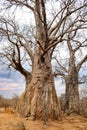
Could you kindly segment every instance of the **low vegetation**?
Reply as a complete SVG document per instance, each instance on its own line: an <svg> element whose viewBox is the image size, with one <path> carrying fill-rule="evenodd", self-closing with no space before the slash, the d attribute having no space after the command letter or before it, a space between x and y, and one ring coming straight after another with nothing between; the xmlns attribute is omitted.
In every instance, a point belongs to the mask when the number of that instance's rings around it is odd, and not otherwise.
<svg viewBox="0 0 87 130"><path fill-rule="evenodd" d="M0 108L4 108L5 111L7 111L7 108L14 108L12 109L16 110L19 100L19 97L16 95L14 95L13 98L9 99L5 98L1 96L0 97Z"/></svg>

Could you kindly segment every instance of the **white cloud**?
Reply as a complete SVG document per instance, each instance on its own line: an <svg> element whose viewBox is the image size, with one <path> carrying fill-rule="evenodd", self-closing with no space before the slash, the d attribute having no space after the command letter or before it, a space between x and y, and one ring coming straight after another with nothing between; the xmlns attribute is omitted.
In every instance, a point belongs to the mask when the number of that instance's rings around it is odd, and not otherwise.
<svg viewBox="0 0 87 130"><path fill-rule="evenodd" d="M10 78L12 77L8 78L1 77L0 80L0 95L5 96L3 97L9 98L13 97L14 93L19 94L17 95L21 95L25 88L25 82L23 83L24 82L20 82L20 80L16 81L18 80L12 79ZM18 78L20 77L15 77Z"/></svg>

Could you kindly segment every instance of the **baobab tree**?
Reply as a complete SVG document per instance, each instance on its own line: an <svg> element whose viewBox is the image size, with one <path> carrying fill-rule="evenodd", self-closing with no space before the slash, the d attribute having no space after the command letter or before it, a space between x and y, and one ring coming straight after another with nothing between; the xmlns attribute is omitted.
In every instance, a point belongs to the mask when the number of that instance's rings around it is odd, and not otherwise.
<svg viewBox="0 0 87 130"><path fill-rule="evenodd" d="M62 42L68 33L70 33L72 25L75 25L73 30L72 31L83 28L85 27L81 24L79 29L77 25L79 20L82 24L86 21L78 17L74 23L74 21L70 24L66 26L66 21L68 21L69 17L73 15L74 14L81 12L81 17L84 13L84 9L86 8L87 4L87 3L83 1L77 8L77 4L79 2L74 0L68 1L70 0L65 0L62 2L58 2L58 8L55 12L53 16L52 16L49 21L49 15L47 14L48 12L46 6L46 1L44 0L6 0L0 3L4 5L2 5L2 10L6 8L7 11L13 8L13 9L21 7L21 8L25 7L33 13L33 15L35 22L35 31L34 35L33 40L28 37L19 31L21 27L17 28L16 23L10 20L5 17L3 19L2 15L0 19L1 24L0 29L0 33L4 40L5 37L4 43L5 42L6 38L11 46L5 48L3 53L1 51L1 56L7 58L9 62L7 63L21 73L25 77L26 83L26 88L20 100L19 107L19 111L22 115L31 117L29 119L35 120L33 119L44 119L44 121L48 120L49 119L59 119L61 114L60 107L58 100L58 98L56 94L54 82L54 76L52 70L52 66L51 61L54 49L56 48L57 44L62 43ZM22 59L23 55L21 55L22 48L24 48L24 50L27 54L31 61L32 65L32 71L26 70L22 64ZM33 43L33 48L32 50L30 44ZM49 1L49 5L50 3L52 1ZM8 49L11 48L11 50Z"/></svg>
<svg viewBox="0 0 87 130"><path fill-rule="evenodd" d="M71 32L68 36L68 40L64 43L67 45L67 52L68 52L67 54L69 58L68 59L66 63L63 63L66 61L57 60L59 59L54 57L56 61L57 64L55 74L57 77L58 75L63 77L65 81L65 87L66 85L65 92L65 105L64 110L65 108L65 113L68 114L74 113L79 114L80 110L79 97L79 84L84 83L85 81L84 79L84 82L83 82L79 80L79 72L82 66L86 61L87 63L87 54L84 54L83 57L81 56L79 61L76 59L80 56L76 54L76 53L80 51L84 48L84 51L87 47L87 39L86 39L82 41L81 42L81 37L77 38L76 33L76 31L71 37ZM86 33L83 33L83 37L85 34Z"/></svg>

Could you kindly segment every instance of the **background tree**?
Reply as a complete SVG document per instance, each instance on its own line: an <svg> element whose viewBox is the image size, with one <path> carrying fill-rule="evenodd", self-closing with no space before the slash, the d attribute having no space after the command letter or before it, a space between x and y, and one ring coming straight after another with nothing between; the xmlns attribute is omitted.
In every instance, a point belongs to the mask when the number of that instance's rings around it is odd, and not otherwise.
<svg viewBox="0 0 87 130"><path fill-rule="evenodd" d="M66 87L65 96L65 113L69 114L74 113L78 113L80 112L79 95L79 90L78 85L85 82L87 80L82 81L82 78L80 81L79 76L79 72L82 66L86 61L87 63L87 54L85 54L84 52L83 57L81 54L79 62L78 60L77 60L79 56L80 53L80 51L82 55L81 48L82 49L86 50L87 46L87 39L86 39L81 42L81 40L80 35L78 40L78 33L76 34L77 29L76 31L75 29L75 31L72 36L71 32L68 36L68 40L66 40L65 44L68 46L65 46L67 50L67 52L66 52L68 57L70 58L65 62L65 60L61 60L61 57L60 60L56 58L55 57L58 66L56 66L56 70L55 75L58 76L56 75L61 75L65 80ZM83 36L85 35L84 33ZM61 56L61 51L60 54ZM83 78L84 80L84 77Z"/></svg>
<svg viewBox="0 0 87 130"><path fill-rule="evenodd" d="M69 17L79 13L80 11L82 17L84 13L83 9L84 10L86 8L87 4L86 2L82 1L78 4L79 1L71 0L72 1L65 0L62 2L57 2L58 6L56 11L51 10L53 13L52 20L49 21L49 16L47 13L51 14L50 13L52 12L48 12L46 5L46 1L42 0L27 0L29 1L23 0L7 0L2 2L1 3L2 10L5 9L11 11L10 9L13 9L21 7L21 8L25 7L33 13L33 15L35 22L35 31L33 39L28 36L27 38L27 35L20 32L21 25L17 27L16 23L12 20L6 19L6 17L1 17L0 19L1 25L0 29L1 37L4 41L2 42L7 42L5 48L1 53L1 56L6 58L9 62L7 62L8 64L24 75L26 82L26 87L25 91L20 99L19 110L21 114L26 116L30 116L30 119L44 119L42 120L46 121L49 119L59 119L60 117L60 107L56 93L54 83L54 76L52 70L52 65L51 63L53 52L57 44L61 43L65 38L71 31L71 29L73 25L74 27L72 31L79 29L84 28L84 26L79 26L81 27L76 26L81 19L79 21L79 17L70 24L66 24L66 21L68 21ZM28 57L30 58L32 66L32 71L26 70L25 66L23 66L22 61L24 59L24 55L21 52L23 48L25 53L26 52ZM31 43L33 43L33 49L30 47ZM85 23L85 20L81 21ZM55 3L56 2L52 2L52 4ZM77 8L77 4L79 5ZM49 3L50 5L50 0Z"/></svg>

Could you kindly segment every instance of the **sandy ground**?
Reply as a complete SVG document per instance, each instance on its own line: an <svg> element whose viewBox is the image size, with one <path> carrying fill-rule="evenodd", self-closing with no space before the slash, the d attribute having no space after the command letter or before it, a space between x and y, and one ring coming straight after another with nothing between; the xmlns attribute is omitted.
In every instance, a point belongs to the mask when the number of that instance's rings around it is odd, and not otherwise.
<svg viewBox="0 0 87 130"><path fill-rule="evenodd" d="M50 121L46 124L48 125L43 125L43 122L41 121L35 120L37 121L31 121L24 119L26 118L21 118L19 117L15 114L9 111L5 112L2 110L0 110L0 126L0 130L3 130L1 129L2 127L3 129L4 130L6 130L5 126L6 128L6 125L4 125L10 121L14 121L12 122L17 121L22 121L24 124L26 130L87 130L87 118L84 118L80 116L64 116L62 120L58 121Z"/></svg>

